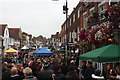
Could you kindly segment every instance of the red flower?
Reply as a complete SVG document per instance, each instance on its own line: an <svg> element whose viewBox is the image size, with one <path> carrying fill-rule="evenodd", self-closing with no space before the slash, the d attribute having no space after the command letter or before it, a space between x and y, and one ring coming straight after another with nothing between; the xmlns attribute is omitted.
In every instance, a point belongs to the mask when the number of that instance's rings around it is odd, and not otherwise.
<svg viewBox="0 0 120 80"><path fill-rule="evenodd" d="M85 38L85 32L81 31L79 34L79 38L82 40L86 39Z"/></svg>

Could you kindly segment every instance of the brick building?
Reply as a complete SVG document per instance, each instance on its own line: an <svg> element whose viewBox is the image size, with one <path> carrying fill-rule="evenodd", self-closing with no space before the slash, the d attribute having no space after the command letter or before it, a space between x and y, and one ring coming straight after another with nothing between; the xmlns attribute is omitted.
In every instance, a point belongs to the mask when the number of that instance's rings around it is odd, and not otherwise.
<svg viewBox="0 0 120 80"><path fill-rule="evenodd" d="M61 40L62 44L66 44L65 43L67 40L68 37L68 43L73 43L73 44L77 42L80 43L80 39L81 40L79 36L80 31L83 30L90 30L96 27L97 26L103 26L103 25L107 27L107 26L110 21L108 14L109 16L109 12L108 12L112 5L113 6L114 4L118 4L120 2L111 2L111 0L106 2L106 0L104 0L100 2L79 2L78 5L77 5L69 16L67 20L62 24L61 29ZM68 30L67 32L66 25L67 23ZM69 34L68 35L68 36L65 35ZM96 46L94 45L93 45L94 47ZM95 37L95 34L94 35Z"/></svg>
<svg viewBox="0 0 120 80"><path fill-rule="evenodd" d="M67 21L68 21L68 32L69 36L68 39L69 37L69 42L79 41L78 34L81 28L87 28L87 20L90 15L92 15L93 11L94 13L98 13L99 16L104 10L105 10L109 8L109 2L102 1L104 2L91 2L87 3L83 2L79 2L77 6L76 5L76 9L75 7L73 11L69 16L69 17ZM61 27L62 42L63 44L65 42L66 36L66 20Z"/></svg>

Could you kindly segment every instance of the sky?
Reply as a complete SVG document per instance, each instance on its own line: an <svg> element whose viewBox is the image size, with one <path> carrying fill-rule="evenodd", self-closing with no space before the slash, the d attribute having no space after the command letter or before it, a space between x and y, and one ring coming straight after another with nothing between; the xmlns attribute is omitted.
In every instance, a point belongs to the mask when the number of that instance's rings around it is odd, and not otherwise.
<svg viewBox="0 0 120 80"><path fill-rule="evenodd" d="M36 37L40 35L42 35L44 37L50 38L52 34L55 34L56 32L60 32L61 28L62 23L63 24L66 19L66 15L64 14L63 13L63 5L65 5L66 0L60 0L56 1L48 0L0 0L0 24L8 24L8 27L11 28L21 28L22 30L22 32L27 32L25 33L31 34ZM70 14L72 13L74 7L76 7L79 2L79 0L67 0L68 4L68 9L69 7L68 14Z"/></svg>

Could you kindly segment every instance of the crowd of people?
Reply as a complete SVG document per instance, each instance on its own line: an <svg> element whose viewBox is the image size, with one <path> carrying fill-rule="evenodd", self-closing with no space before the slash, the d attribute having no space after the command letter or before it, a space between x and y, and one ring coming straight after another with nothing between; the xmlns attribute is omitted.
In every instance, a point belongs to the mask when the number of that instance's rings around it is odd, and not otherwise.
<svg viewBox="0 0 120 80"><path fill-rule="evenodd" d="M2 80L60 80L64 79L69 80L69 79L74 80L79 80L78 69L77 70L76 59L76 55L74 54L68 57L66 61L66 58L64 54L63 54L45 55L47 56L43 55L42 56L36 55L31 55L28 53L21 53L21 54L16 56L10 55L8 54L3 57L2 62Z"/></svg>
<svg viewBox="0 0 120 80"><path fill-rule="evenodd" d="M101 72L95 65L93 68L93 64L91 60L87 60L89 61L83 61L82 63L81 72L82 76L80 77L84 80L120 80L120 63L115 63L117 64L111 63L109 63L103 64L103 69Z"/></svg>
<svg viewBox="0 0 120 80"><path fill-rule="evenodd" d="M45 55L40 56L38 55L31 55L28 53L21 53L16 56L10 55L8 54L3 56L2 61L2 80L97 80L101 79L106 80L119 80L120 78L120 66L119 64L113 69L109 63L106 67L105 65L103 71L102 76L100 71L92 65L93 64L91 60L85 61L82 62L82 66L80 68L79 63L79 57L75 54L73 54L67 57L63 54ZM78 72L82 71L81 72L81 73Z"/></svg>

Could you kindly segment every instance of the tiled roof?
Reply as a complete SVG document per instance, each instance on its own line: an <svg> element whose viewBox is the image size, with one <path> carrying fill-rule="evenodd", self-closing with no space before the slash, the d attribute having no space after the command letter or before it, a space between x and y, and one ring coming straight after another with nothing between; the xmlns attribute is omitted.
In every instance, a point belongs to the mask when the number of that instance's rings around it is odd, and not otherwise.
<svg viewBox="0 0 120 80"><path fill-rule="evenodd" d="M0 24L0 27L2 27L2 36L4 36L4 31L7 25L8 24Z"/></svg>
<svg viewBox="0 0 120 80"><path fill-rule="evenodd" d="M20 28L8 28L9 30L10 36L11 38L20 39L19 32Z"/></svg>

